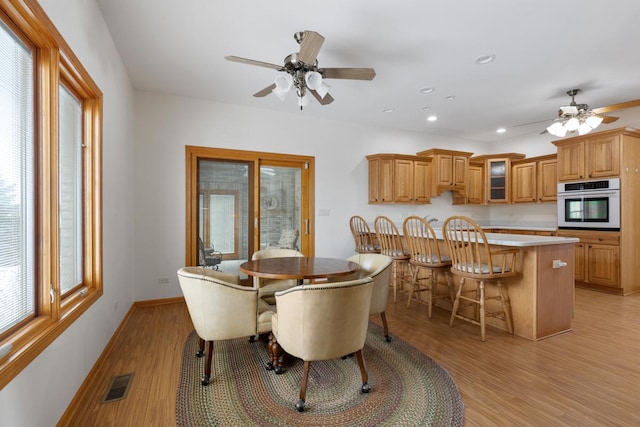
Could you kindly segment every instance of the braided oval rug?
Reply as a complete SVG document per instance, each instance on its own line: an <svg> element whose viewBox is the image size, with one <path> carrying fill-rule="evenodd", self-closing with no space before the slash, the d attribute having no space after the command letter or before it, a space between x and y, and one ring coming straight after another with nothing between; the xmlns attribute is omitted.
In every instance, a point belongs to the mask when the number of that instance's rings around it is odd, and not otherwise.
<svg viewBox="0 0 640 427"><path fill-rule="evenodd" d="M447 372L433 360L396 336L390 344L384 340L381 327L370 321L368 334L363 353L369 376L370 393L362 395L360 372L356 357L311 363L307 392L305 412L299 413L293 408L299 394L303 365L302 361L293 358L285 367L281 376L265 369L268 356L265 344L259 341L251 343L247 338L215 342L212 366L212 382L204 388L200 383L204 365L204 358L197 358L198 336L192 331L185 344L176 402L176 426L397 426L463 426L464 406L457 386Z"/></svg>

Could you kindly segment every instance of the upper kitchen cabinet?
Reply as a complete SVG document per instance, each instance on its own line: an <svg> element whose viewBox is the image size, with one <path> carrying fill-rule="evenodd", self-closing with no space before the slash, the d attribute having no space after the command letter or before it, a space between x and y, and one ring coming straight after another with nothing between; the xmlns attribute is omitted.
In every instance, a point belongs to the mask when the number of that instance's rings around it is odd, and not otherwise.
<svg viewBox="0 0 640 427"><path fill-rule="evenodd" d="M628 128L619 128L617 129L569 138L552 142L557 146L558 170L558 181L570 181L594 178L615 177L620 176L621 156L621 147L625 140L638 138L640 134L637 130Z"/></svg>
<svg viewBox="0 0 640 427"><path fill-rule="evenodd" d="M501 154L493 154L474 157L470 159L475 162L484 162L485 186L485 202L489 204L510 203L511 199L511 163L515 160L523 159L526 155L518 153L505 153Z"/></svg>
<svg viewBox="0 0 640 427"><path fill-rule="evenodd" d="M421 158L416 156L393 154L375 154L367 156L369 167L369 195L368 200L370 204L426 204L430 203L430 159Z"/></svg>
<svg viewBox="0 0 640 427"><path fill-rule="evenodd" d="M484 161L474 161L472 157L469 162L468 171L468 178L466 195L461 195L456 192L453 193L452 204L456 205L463 204L472 204L479 205L484 204L484 193L485 189L484 180Z"/></svg>
<svg viewBox="0 0 640 427"><path fill-rule="evenodd" d="M441 195L444 191L451 190L459 193L465 197L468 183L468 171L469 159L473 153L449 150L445 149L430 149L416 153L418 156L431 159L431 196Z"/></svg>
<svg viewBox="0 0 640 427"><path fill-rule="evenodd" d="M554 153L549 155L512 161L512 203L527 203L557 201L557 157Z"/></svg>

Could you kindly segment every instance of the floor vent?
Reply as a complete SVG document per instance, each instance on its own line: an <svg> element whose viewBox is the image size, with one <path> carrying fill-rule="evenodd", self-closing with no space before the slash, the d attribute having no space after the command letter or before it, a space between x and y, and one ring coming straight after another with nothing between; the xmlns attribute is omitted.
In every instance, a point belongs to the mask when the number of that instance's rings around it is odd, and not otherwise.
<svg viewBox="0 0 640 427"><path fill-rule="evenodd" d="M111 381L106 393L100 403L105 403L123 399L125 398L129 389L129 386L133 377L133 373L130 373L122 375L114 376Z"/></svg>

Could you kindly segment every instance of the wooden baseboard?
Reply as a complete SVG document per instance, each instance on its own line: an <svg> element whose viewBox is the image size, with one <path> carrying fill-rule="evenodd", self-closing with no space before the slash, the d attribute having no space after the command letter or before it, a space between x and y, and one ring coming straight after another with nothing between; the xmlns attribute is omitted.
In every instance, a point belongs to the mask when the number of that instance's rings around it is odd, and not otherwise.
<svg viewBox="0 0 640 427"><path fill-rule="evenodd" d="M97 376L102 366L108 358L113 348L117 338L118 338L127 322L136 308L141 307L147 307L151 306L184 302L184 297L169 298L156 300L138 301L134 302L131 306L118 327L103 350L101 354L95 363L62 416L58 421L56 427L68 426L78 410L81 403L89 391L89 387L97 382Z"/></svg>
<svg viewBox="0 0 640 427"><path fill-rule="evenodd" d="M171 298L159 299L155 300L137 301L133 303L132 307L145 307L161 305L166 304L181 303L185 303L184 297L175 297Z"/></svg>
<svg viewBox="0 0 640 427"><path fill-rule="evenodd" d="M615 288L607 286L604 286L581 282L576 281L574 286L589 290L591 290L610 294L619 295L623 296L623 289L619 288Z"/></svg>

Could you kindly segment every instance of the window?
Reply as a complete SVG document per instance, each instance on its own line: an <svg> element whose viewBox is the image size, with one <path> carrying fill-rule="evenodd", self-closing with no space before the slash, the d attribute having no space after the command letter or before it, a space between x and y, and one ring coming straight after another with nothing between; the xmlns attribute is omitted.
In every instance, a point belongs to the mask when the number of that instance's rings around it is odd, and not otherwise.
<svg viewBox="0 0 640 427"><path fill-rule="evenodd" d="M102 295L101 220L101 137L102 94L35 1L24 1L8 6L4 1L0 5L0 153L0 301L0 390Z"/></svg>

